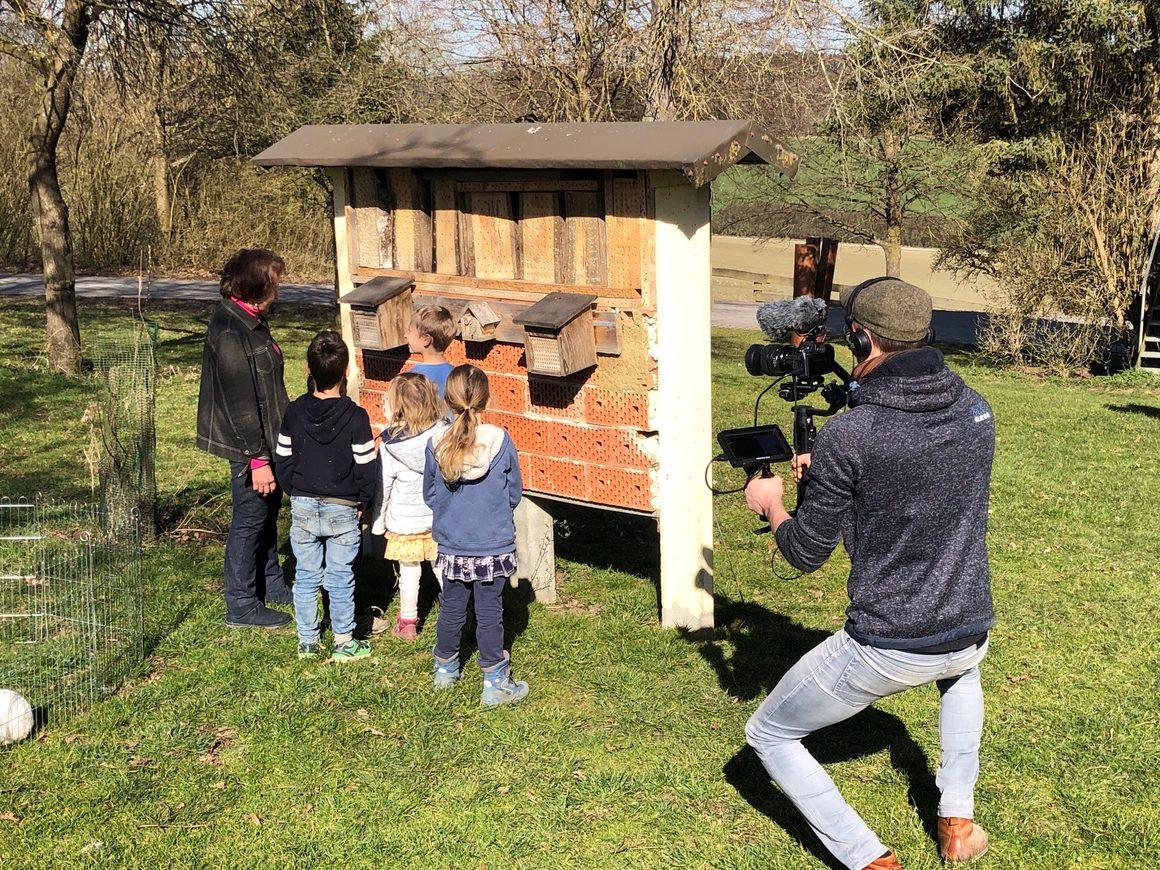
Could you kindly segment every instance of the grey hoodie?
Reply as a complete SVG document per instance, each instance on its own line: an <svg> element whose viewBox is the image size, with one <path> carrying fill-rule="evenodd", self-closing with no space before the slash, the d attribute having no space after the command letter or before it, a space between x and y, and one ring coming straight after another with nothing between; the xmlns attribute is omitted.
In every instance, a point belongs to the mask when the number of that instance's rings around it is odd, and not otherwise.
<svg viewBox="0 0 1160 870"><path fill-rule="evenodd" d="M995 431L993 416L987 402L946 367L939 350L924 348L894 355L852 390L850 409L829 421L817 434L805 497L797 515L777 528L777 545L790 563L807 572L819 568L842 538L851 559L846 630L857 641L881 648L914 649L937 646L984 633L994 624L985 538Z"/></svg>
<svg viewBox="0 0 1160 870"><path fill-rule="evenodd" d="M432 514L423 497L423 476L426 446L431 439L442 435L447 430L447 423L440 421L427 430L417 435L385 440L380 447L382 493L380 507L371 531L379 536L388 531L398 534L412 534L431 530Z"/></svg>

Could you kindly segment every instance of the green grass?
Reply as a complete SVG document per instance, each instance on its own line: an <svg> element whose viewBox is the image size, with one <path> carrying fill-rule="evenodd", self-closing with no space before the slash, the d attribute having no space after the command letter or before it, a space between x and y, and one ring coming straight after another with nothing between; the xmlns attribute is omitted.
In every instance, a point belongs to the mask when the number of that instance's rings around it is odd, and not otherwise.
<svg viewBox="0 0 1160 870"><path fill-rule="evenodd" d="M510 609L516 672L533 686L528 703L487 712L478 707L478 671L469 667L464 685L437 695L430 689L429 621L417 646L376 639L374 659L341 667L297 661L292 633L231 632L222 625L219 537L228 520L222 463L192 449L200 345L195 338L208 306L155 310L162 325L158 477L168 532L147 553L150 660L131 685L85 714L0 753L0 866L147 866L684 867L797 868L825 866L817 845L744 747L743 722L792 661L843 621L845 558L837 555L820 573L787 583L770 578L767 538L749 534L755 523L738 496L718 498L718 630L695 638L656 626L655 536L647 522L574 508L558 520L561 605ZM1160 383L1142 376L1088 382L1047 380L978 365L967 353L952 353L952 364L993 403L999 427L989 538L998 621L983 676L989 705L977 813L992 833L992 851L981 868L1146 867L1160 859L1156 592ZM892 698L810 742L854 806L910 868L939 868L928 832L936 798L937 698L933 687ZM84 386L44 370L39 307L7 302L0 312L0 435L6 447L0 492L85 496L89 478L78 445L87 441ZM718 426L744 422L761 382L745 374L741 355L755 333L715 332L713 367ZM324 311L284 306L273 327L290 360L302 360L306 340L328 320ZM84 304L85 338L113 334L131 321L127 307ZM768 415L787 424L788 409L773 398ZM291 393L301 390L303 377L289 364Z"/></svg>

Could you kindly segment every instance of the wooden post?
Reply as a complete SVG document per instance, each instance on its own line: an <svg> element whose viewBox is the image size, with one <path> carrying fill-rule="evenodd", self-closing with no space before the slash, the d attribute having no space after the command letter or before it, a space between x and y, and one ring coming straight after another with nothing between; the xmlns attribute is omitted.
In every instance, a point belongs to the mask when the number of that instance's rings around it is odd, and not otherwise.
<svg viewBox="0 0 1160 870"><path fill-rule="evenodd" d="M793 297L806 296L814 296L815 292L817 273L817 267L818 239L810 238L803 244L795 244L795 254L793 284Z"/></svg>
<svg viewBox="0 0 1160 870"><path fill-rule="evenodd" d="M555 603L557 596L555 580L554 530L552 517L546 508L547 501L525 495L515 510L517 561L517 575L512 580L515 584L522 580L528 580L536 601L545 604Z"/></svg>
<svg viewBox="0 0 1160 870"><path fill-rule="evenodd" d="M353 290L350 238L347 217L350 195L347 183L348 175L346 169L339 167L330 167L323 170L330 181L333 190L332 205L336 258L337 298L341 298ZM361 373L358 366L359 360L356 351L350 305L340 304L340 319L341 333L350 353L350 366L347 382L348 393L356 397L361 384Z"/></svg>
<svg viewBox="0 0 1160 870"><path fill-rule="evenodd" d="M656 420L659 464L654 502L658 510L661 556L661 622L664 627L708 628L713 626L712 503L703 475L711 455L710 306L710 186L695 189L676 171L649 172L650 195L655 201L656 334L659 387Z"/></svg>
<svg viewBox="0 0 1160 870"><path fill-rule="evenodd" d="M817 271L814 297L823 299L828 305L832 294L837 252L839 243L837 239L826 238L822 240Z"/></svg>

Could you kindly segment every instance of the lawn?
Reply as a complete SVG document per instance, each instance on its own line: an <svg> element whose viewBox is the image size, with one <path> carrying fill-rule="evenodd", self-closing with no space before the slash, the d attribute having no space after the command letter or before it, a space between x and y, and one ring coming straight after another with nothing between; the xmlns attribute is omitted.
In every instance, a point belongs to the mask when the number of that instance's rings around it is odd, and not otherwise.
<svg viewBox="0 0 1160 870"><path fill-rule="evenodd" d="M656 627L655 532L649 522L579 509L562 510L557 529L561 604L509 607L515 671L533 687L529 701L509 709L481 710L476 669L454 690L436 695L430 686L431 617L415 647L377 638L374 659L342 667L296 661L293 633L226 630L220 594L221 536L228 520L223 463L192 448L200 343L208 306L164 306L149 313L161 326L157 472L165 530L146 554L149 660L122 692L0 754L0 866L673 867L806 868L828 866L820 848L744 746L742 724L790 663L843 622L845 558L790 583L771 577L768 547L737 495L717 499L717 631L694 636ZM988 709L976 813L992 834L992 851L980 868L1149 867L1160 859L1159 631L1153 602L1160 575L1155 519L1160 513L1160 382L1142 376L1063 382L984 366L960 350L950 361L994 406L999 427L989 545L998 620L983 673ZM854 806L911 869L940 867L930 836L936 799L937 695L933 687L893 698L810 741ZM44 369L39 306L6 301L0 309L0 493L85 497L86 387ZM745 374L741 359L755 333L719 329L712 349L717 425L743 423L763 382ZM290 360L302 360L307 339L329 319L322 310L279 305L273 327ZM93 345L132 324L130 306L84 303L82 329ZM788 424L788 408L774 398L764 411ZM291 362L289 391L301 391L305 375Z"/></svg>

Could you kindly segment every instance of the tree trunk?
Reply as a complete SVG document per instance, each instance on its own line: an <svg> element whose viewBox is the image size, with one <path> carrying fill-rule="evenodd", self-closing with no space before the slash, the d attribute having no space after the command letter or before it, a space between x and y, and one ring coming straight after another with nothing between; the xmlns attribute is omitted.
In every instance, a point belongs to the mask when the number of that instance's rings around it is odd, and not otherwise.
<svg viewBox="0 0 1160 870"><path fill-rule="evenodd" d="M880 145L885 177L884 217L886 226L885 237L880 241L885 257L886 274L893 277L901 277L901 248L903 213L902 190L902 159L900 138L896 131L887 128L881 134Z"/></svg>
<svg viewBox="0 0 1160 870"><path fill-rule="evenodd" d="M61 193L57 164L57 147L71 106L71 90L87 43L92 17L92 3L80 0L67 0L61 18L62 38L50 42L51 54L44 62L45 90L41 106L29 138L29 183L34 217L40 238L46 301L46 332L49 365L54 369L73 374L80 372L81 350L75 291L75 275L67 206Z"/></svg>
<svg viewBox="0 0 1160 870"><path fill-rule="evenodd" d="M647 72L643 121L674 121L677 115L673 88L678 64L682 50L682 38L683 12L681 0L653 0L649 55L652 59L652 65Z"/></svg>

